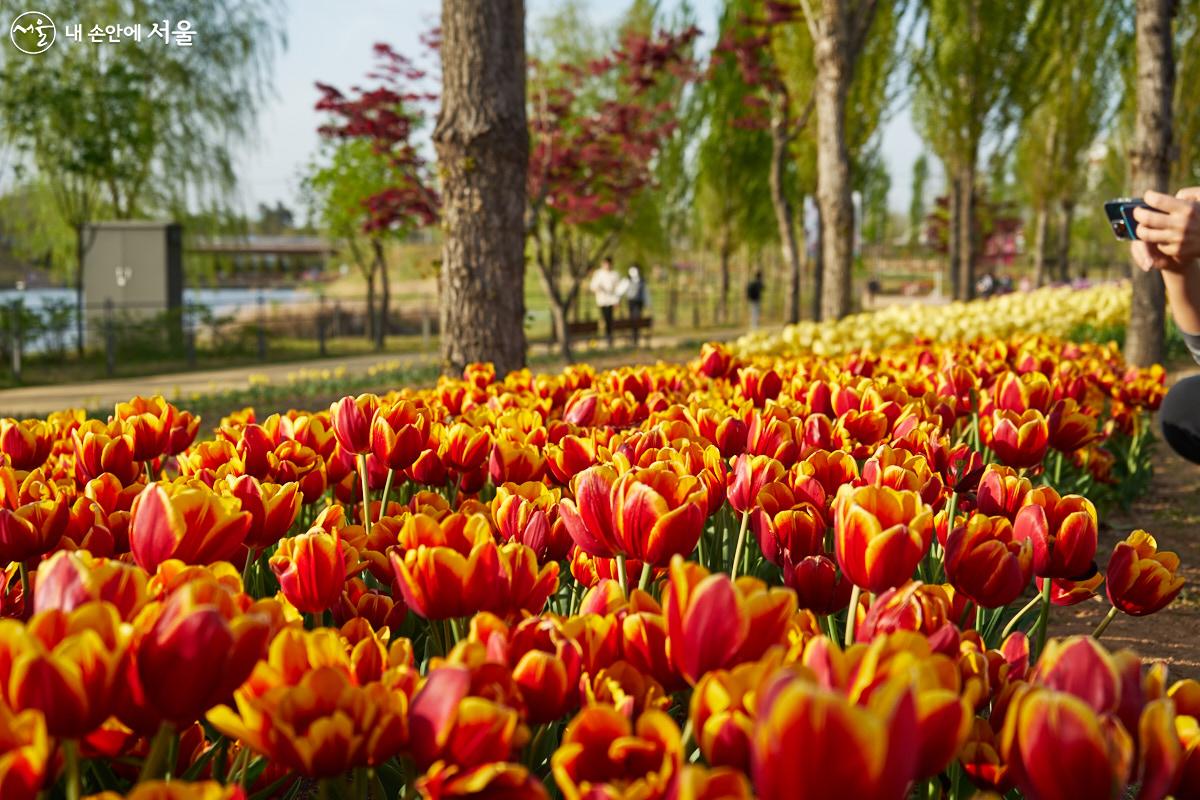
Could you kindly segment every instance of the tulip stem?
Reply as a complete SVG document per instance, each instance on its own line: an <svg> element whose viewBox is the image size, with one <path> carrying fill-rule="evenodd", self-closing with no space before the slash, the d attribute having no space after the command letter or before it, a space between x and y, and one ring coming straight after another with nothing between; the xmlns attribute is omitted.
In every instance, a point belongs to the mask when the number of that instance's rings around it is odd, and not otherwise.
<svg viewBox="0 0 1200 800"><path fill-rule="evenodd" d="M80 771L78 747L77 742L72 739L65 739L62 744L65 765L66 781L66 800L79 800L82 794L82 784Z"/></svg>
<svg viewBox="0 0 1200 800"><path fill-rule="evenodd" d="M615 558L618 574L618 579L621 590L624 597L628 599L628 582L626 568L626 558L624 554L617 554Z"/></svg>
<svg viewBox="0 0 1200 800"><path fill-rule="evenodd" d="M731 579L736 580L741 559L744 550L750 510L746 509L742 514L739 532L734 551L730 573Z"/></svg>
<svg viewBox="0 0 1200 800"><path fill-rule="evenodd" d="M433 640L440 655L445 656L448 654L448 649L443 639L440 621L428 619L429 635Z"/></svg>
<svg viewBox="0 0 1200 800"><path fill-rule="evenodd" d="M1098 640L1103 635L1107 628L1116 617L1118 613L1118 609L1115 606L1111 607L1106 615L1093 632L1092 637Z"/></svg>
<svg viewBox="0 0 1200 800"><path fill-rule="evenodd" d="M538 727L536 732L532 740L529 745L527 764L531 770L535 770L539 767L541 762L536 761L539 750L544 739L551 726L547 723Z"/></svg>
<svg viewBox="0 0 1200 800"><path fill-rule="evenodd" d="M639 590L646 591L649 585L652 569L650 562L644 562L642 568L639 580Z"/></svg>
<svg viewBox="0 0 1200 800"><path fill-rule="evenodd" d="M369 532L370 525L369 504L369 490L368 479L367 458L366 454L358 454L358 468L360 479L362 495L362 513L361 520L365 531Z"/></svg>
<svg viewBox="0 0 1200 800"><path fill-rule="evenodd" d="M859 585L854 585L852 591L848 608L845 632L844 643L845 648L849 648L854 642L854 634L857 610L861 591Z"/></svg>
<svg viewBox="0 0 1200 800"><path fill-rule="evenodd" d="M1053 485L1056 490L1061 490L1062 486L1063 455L1062 451L1056 451L1055 454Z"/></svg>
<svg viewBox="0 0 1200 800"><path fill-rule="evenodd" d="M1000 639L1002 643L1013 630L1022 617L1036 605L1042 601L1042 597L1040 593L1032 598L1026 605L1011 618L1002 631Z"/></svg>
<svg viewBox="0 0 1200 800"><path fill-rule="evenodd" d="M1043 605L1041 606L1038 622L1038 651L1039 657L1045 646L1051 602L1052 579L1048 576L1043 578L1043 584L1041 596Z"/></svg>
<svg viewBox="0 0 1200 800"><path fill-rule="evenodd" d="M695 751L696 744L694 740L694 730L691 716L689 715L682 731L680 739L681 749L685 760L689 760L691 753Z"/></svg>
<svg viewBox="0 0 1200 800"><path fill-rule="evenodd" d="M238 785L244 785L251 758L251 752L248 747L243 747L235 761L234 765L230 773L227 783L232 782Z"/></svg>
<svg viewBox="0 0 1200 800"><path fill-rule="evenodd" d="M151 742L150 748L139 773L138 783L157 779L163 774L163 770L173 732L169 723L163 721Z"/></svg>
<svg viewBox="0 0 1200 800"><path fill-rule="evenodd" d="M20 578L22 587L22 608L27 612L32 609L33 598L31 591L31 584L28 570L25 561L18 562Z"/></svg>
<svg viewBox="0 0 1200 800"><path fill-rule="evenodd" d="M393 483L395 470L389 469L385 483L382 491L380 511L377 517L377 521L382 520L386 513L386 508Z"/></svg>
<svg viewBox="0 0 1200 800"><path fill-rule="evenodd" d="M251 570L256 560L255 549L249 546L242 575L242 583L243 591L248 594L252 594L249 588L249 583Z"/></svg>

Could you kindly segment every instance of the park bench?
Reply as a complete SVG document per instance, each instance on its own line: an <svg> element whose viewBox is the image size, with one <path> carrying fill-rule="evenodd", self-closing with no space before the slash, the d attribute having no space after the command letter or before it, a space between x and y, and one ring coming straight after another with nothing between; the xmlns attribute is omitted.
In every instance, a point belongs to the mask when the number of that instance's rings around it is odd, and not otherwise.
<svg viewBox="0 0 1200 800"><path fill-rule="evenodd" d="M583 320L567 321L567 335L572 343L589 342L597 337L600 332L600 321L594 320ZM553 351L558 342L556 332L552 323L547 337L532 338L528 339L530 346L539 345L546 345L549 350Z"/></svg>
<svg viewBox="0 0 1200 800"><path fill-rule="evenodd" d="M614 338L620 337L622 333L628 332L632 341L635 337L635 331L644 344L649 344L649 338L653 323L653 317L640 317L636 319L630 318L623 318L614 320L613 326Z"/></svg>

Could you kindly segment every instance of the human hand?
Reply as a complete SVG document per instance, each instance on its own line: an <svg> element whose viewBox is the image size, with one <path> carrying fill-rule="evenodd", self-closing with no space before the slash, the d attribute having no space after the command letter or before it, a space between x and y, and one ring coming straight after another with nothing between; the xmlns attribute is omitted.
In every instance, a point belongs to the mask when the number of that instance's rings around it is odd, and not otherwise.
<svg viewBox="0 0 1200 800"><path fill-rule="evenodd" d="M1143 272L1148 272L1154 269L1169 269L1174 266L1173 261L1161 253L1156 245L1139 239L1131 242L1131 254L1134 262Z"/></svg>
<svg viewBox="0 0 1200 800"><path fill-rule="evenodd" d="M1132 214L1138 224L1136 233L1142 246L1135 246L1132 252L1136 263L1145 271L1153 268L1176 272L1180 271L1189 263L1200 256L1200 201L1200 188L1182 189L1175 197L1155 191L1145 192L1144 199L1152 208L1136 208Z"/></svg>

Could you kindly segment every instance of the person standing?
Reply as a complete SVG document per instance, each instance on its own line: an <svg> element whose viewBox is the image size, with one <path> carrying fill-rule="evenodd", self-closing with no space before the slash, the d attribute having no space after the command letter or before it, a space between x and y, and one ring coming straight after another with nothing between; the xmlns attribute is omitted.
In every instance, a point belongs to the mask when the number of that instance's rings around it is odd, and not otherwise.
<svg viewBox="0 0 1200 800"><path fill-rule="evenodd" d="M746 298L749 306L750 316L750 329L757 329L760 323L761 315L761 304L764 287L762 271L758 269L746 287Z"/></svg>
<svg viewBox="0 0 1200 800"><path fill-rule="evenodd" d="M605 257L601 262L599 267L593 275L589 284L589 288L593 295L603 321L605 335L609 348L613 347L613 331L614 313L622 298L623 292L623 280L613 267L611 258Z"/></svg>
<svg viewBox="0 0 1200 800"><path fill-rule="evenodd" d="M637 348L639 341L639 329L638 324L649 302L649 295L647 283L642 276L637 265L633 265L629 268L625 294L629 308L629 315L632 322L632 345Z"/></svg>

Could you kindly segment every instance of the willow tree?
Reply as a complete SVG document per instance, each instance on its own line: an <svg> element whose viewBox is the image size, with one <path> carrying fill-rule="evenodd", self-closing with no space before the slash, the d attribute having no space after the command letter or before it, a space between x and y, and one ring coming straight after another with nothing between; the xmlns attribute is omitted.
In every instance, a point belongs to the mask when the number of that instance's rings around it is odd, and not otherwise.
<svg viewBox="0 0 1200 800"><path fill-rule="evenodd" d="M775 184L785 192L785 181L770 178L772 168L787 169L786 152L774 153L768 118L755 112L760 87L749 85L735 61L716 50L697 92L703 121L702 137L696 151L695 211L701 238L718 253L721 278L717 318L727 320L731 282L731 259L740 246L758 247L778 236L776 213L782 199L788 203L782 224L794 232L790 209L794 207L791 198L777 198ZM742 29L750 9L746 0L731 0L723 5L718 40L728 42ZM789 268L792 262L793 241L784 248ZM797 276L794 291L799 291Z"/></svg>
<svg viewBox="0 0 1200 800"><path fill-rule="evenodd" d="M811 37L815 78L813 95L817 124L817 199L820 210L822 262L821 314L823 318L839 319L850 311L854 221L853 217L851 159L848 143L847 106L858 65L880 6L888 4L877 0L802 0L800 6Z"/></svg>
<svg viewBox="0 0 1200 800"><path fill-rule="evenodd" d="M908 241L909 246L915 246L919 241L926 213L925 204L925 196L929 173L928 156L922 152L914 162L912 170L912 181L911 194L908 215L909 222Z"/></svg>
<svg viewBox="0 0 1200 800"><path fill-rule="evenodd" d="M1122 83L1113 79L1122 73L1126 39L1121 23L1124 12L1122 0L1060 0L1054 7L1046 32L1048 62L1044 97L1024 122L1017 145L1015 162L1018 181L1032 205L1035 219L1034 258L1036 281L1040 286L1047 277L1051 216L1057 211L1059 222L1055 261L1058 280L1068 280L1072 223L1076 198L1086 189L1088 151L1109 124Z"/></svg>
<svg viewBox="0 0 1200 800"><path fill-rule="evenodd" d="M1200 184L1200 103L1191 102L1191 97L1200 78L1200 49L1192 44L1200 39L1200 0L1180 0L1175 25L1175 61L1176 75L1173 111L1173 151L1175 155L1171 172L1171 185L1176 187Z"/></svg>
<svg viewBox="0 0 1200 800"><path fill-rule="evenodd" d="M254 134L257 113L271 93L271 64L283 40L283 6L276 0L198 0L187 5L187 17L204 21L191 46L71 44L62 40L36 56L15 57L13 48L0 61L0 132L16 146L18 164L34 170L37 180L49 186L62 221L76 230L77 324L78 346L83 350L82 265L89 243L84 230L102 214L124 220L149 214L182 216L198 205L223 204L236 184L233 152ZM89 19L159 20L180 17L180 4L171 0L97 0L86 5ZM78 19L80 4L66 0L43 0L36 7L54 20ZM27 7L12 0L0 1L3 19L11 19Z"/></svg>
<svg viewBox="0 0 1200 800"><path fill-rule="evenodd" d="M760 0L735 0L727 4L722 19L721 38L714 52L714 63L726 58L737 65L742 81L750 90L734 123L742 127L763 130L769 133L771 154L767 176L782 259L789 276L786 316L791 323L798 322L801 316L801 288L803 281L803 259L796 231L795 216L809 182L805 180L803 151L808 140L807 133L814 106L811 80L804 81L811 73L811 42L807 34L798 35L796 28L801 11L793 4ZM794 75L788 60L796 62L799 52L804 68Z"/></svg>
<svg viewBox="0 0 1200 800"><path fill-rule="evenodd" d="M1053 0L1013 3L1003 0L922 0L920 8L923 31L912 61L915 84L912 115L919 132L942 163L950 189L950 285L957 300L973 297L975 268L978 253L977 186L981 150L989 133L999 137L1010 131L1024 113L1034 106L1044 80L1044 34L1048 29L1047 13L1055 4Z"/></svg>

